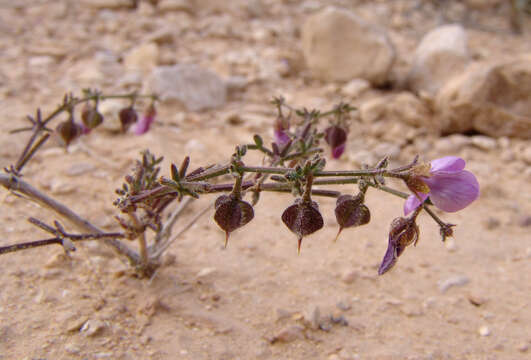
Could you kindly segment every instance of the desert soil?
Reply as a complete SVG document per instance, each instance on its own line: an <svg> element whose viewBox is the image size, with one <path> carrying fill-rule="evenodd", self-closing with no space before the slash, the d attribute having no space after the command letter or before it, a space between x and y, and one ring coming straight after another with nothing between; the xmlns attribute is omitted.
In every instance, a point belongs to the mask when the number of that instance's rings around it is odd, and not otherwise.
<svg viewBox="0 0 531 360"><path fill-rule="evenodd" d="M333 213L334 199L319 200L325 221L324 229L304 240L301 255L297 255L295 238L282 223L279 215L293 201L289 195L264 195L255 209L256 219L232 235L227 249L223 249L224 235L208 214L169 248L164 265L151 280L138 279L110 250L95 242L82 245L68 258L60 247L49 246L0 257L0 359L527 359L531 350L531 173L524 161L501 158L502 149L518 152L530 142L510 138L494 139L493 147L470 146L438 152L436 144L444 139L419 130L422 141L406 143L392 163L405 164L418 152L426 160L448 155L462 156L481 182L481 198L458 214L437 213L447 221L456 224L455 238L442 244L436 224L426 215L420 216L421 236L418 246L408 248L393 271L378 277L377 268L386 248L389 223L402 212L402 200L370 189L366 199L372 213L372 223L359 229L346 229L336 243L331 242L338 230ZM339 91L341 84L314 81L301 60L299 28L305 17L326 1L235 1L225 10L160 11L143 1L137 9L99 8L88 1L1 1L0 6L0 166L12 164L22 150L28 134L7 134L38 107L49 114L67 91L77 92L88 86L108 92L123 92L132 89L122 82L126 72L121 57L158 30L169 32L169 39L158 42L159 54L154 65L196 63L226 78L240 74L248 83L230 92L226 104L212 111L190 112L175 104L160 104L154 129L142 136L113 134L101 128L64 151L56 143L49 143L25 169L24 178L106 230L117 230L113 194L143 148L165 156L162 173L169 174L169 164L190 155L195 166L226 162L236 144L249 142L258 131L270 142L274 110L267 102L274 95L284 95L292 105L326 109L343 99L358 105L362 99L347 99ZM425 32L439 24L436 10L430 6L407 12L415 1L333 1L358 11L369 20L388 28L406 69L409 54ZM471 47L496 58L530 50L531 32L517 37L510 32L505 14L486 9L477 10L468 25ZM45 238L45 234L27 222L29 215L50 223L57 218L52 212L2 190L0 217L0 245ZM355 169L351 154L383 141L369 122L352 126L346 155L326 165L332 169ZM207 196L194 203L177 227L214 200ZM366 96L379 97L397 90L371 88ZM230 63L223 55L231 52L248 56ZM403 20L395 27L384 14Z"/></svg>

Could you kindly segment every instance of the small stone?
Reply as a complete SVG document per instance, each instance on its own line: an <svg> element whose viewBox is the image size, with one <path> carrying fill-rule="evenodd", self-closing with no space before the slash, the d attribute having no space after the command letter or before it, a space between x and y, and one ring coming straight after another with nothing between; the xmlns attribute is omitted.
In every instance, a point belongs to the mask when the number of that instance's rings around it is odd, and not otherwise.
<svg viewBox="0 0 531 360"><path fill-rule="evenodd" d="M469 281L470 281L468 277L464 275L457 275L444 280L438 281L438 285L440 292L444 293L445 292L452 287L459 286L463 286L469 283Z"/></svg>
<svg viewBox="0 0 531 360"><path fill-rule="evenodd" d="M157 44L151 42L139 45L130 50L124 57L124 64L127 69L131 71L138 70L147 73L153 69L157 65L159 54L159 50Z"/></svg>
<svg viewBox="0 0 531 360"><path fill-rule="evenodd" d="M528 351L529 349L529 343L527 342L523 342L519 344L517 348L518 351L524 353Z"/></svg>
<svg viewBox="0 0 531 360"><path fill-rule="evenodd" d="M94 319L96 320L89 320L84 323L80 330L80 332L84 334L87 337L95 337L101 335L105 328L105 324L100 320Z"/></svg>
<svg viewBox="0 0 531 360"><path fill-rule="evenodd" d="M66 175L71 176L78 176L93 171L95 168L93 164L84 162L79 162L71 165L66 171Z"/></svg>
<svg viewBox="0 0 531 360"><path fill-rule="evenodd" d="M319 307L314 305L309 308L304 314L304 321L307 326L315 330L319 329L321 319L321 315Z"/></svg>
<svg viewBox="0 0 531 360"><path fill-rule="evenodd" d="M66 344L65 347L65 351L70 354L76 355L80 353L81 352L80 348L73 344Z"/></svg>
<svg viewBox="0 0 531 360"><path fill-rule="evenodd" d="M36 68L46 67L50 65L55 63L55 58L54 58L50 56L46 56L42 55L44 56L39 56L31 57L28 62L28 66Z"/></svg>
<svg viewBox="0 0 531 360"><path fill-rule="evenodd" d="M216 272L216 268L212 267L202 268L196 275L197 280L198 279L202 279L208 277L208 276L213 274Z"/></svg>
<svg viewBox="0 0 531 360"><path fill-rule="evenodd" d="M477 135L479 136L473 136L472 139L472 144L482 150L487 151L493 150L497 148L497 144L496 140L490 137L481 135Z"/></svg>
<svg viewBox="0 0 531 360"><path fill-rule="evenodd" d="M467 298L470 303L475 306L478 307L482 305L486 302L486 299L482 297L475 294L469 294Z"/></svg>
<svg viewBox="0 0 531 360"><path fill-rule="evenodd" d="M284 343L288 343L296 340L304 338L304 327L297 325L292 325L286 327L282 329L278 332L270 339L270 343L274 344L278 342Z"/></svg>
<svg viewBox="0 0 531 360"><path fill-rule="evenodd" d="M485 337L490 335L491 333L491 332L488 326L481 326L478 331L481 336Z"/></svg>
<svg viewBox="0 0 531 360"><path fill-rule="evenodd" d="M457 251L458 247L454 238L450 237L452 238L447 238L444 243L445 248L450 252L454 252Z"/></svg>
<svg viewBox="0 0 531 360"><path fill-rule="evenodd" d="M345 95L351 98L357 98L361 96L364 92L370 89L370 84L367 80L361 79L353 79L341 88L341 92Z"/></svg>
<svg viewBox="0 0 531 360"><path fill-rule="evenodd" d="M353 283L359 276L358 272L354 270L347 270L341 275L341 279L344 283L349 284Z"/></svg>

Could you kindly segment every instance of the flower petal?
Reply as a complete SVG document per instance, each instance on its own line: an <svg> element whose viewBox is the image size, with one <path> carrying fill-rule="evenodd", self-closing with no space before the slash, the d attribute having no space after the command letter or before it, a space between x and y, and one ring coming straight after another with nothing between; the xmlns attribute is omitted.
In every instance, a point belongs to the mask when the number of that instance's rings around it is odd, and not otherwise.
<svg viewBox="0 0 531 360"><path fill-rule="evenodd" d="M274 132L274 140L278 145L283 146L289 142L290 138L287 133L282 130L275 129Z"/></svg>
<svg viewBox="0 0 531 360"><path fill-rule="evenodd" d="M155 120L153 116L143 116L141 120L137 122L134 129L134 133L137 135L141 135L149 131L151 123Z"/></svg>
<svg viewBox="0 0 531 360"><path fill-rule="evenodd" d="M421 202L417 196L413 194L414 195L410 195L404 204L404 215L407 215L406 216L417 208L421 205ZM428 195L429 194L420 193L417 195L419 195L423 202L427 199Z"/></svg>
<svg viewBox="0 0 531 360"><path fill-rule="evenodd" d="M461 158L453 156L449 156L437 159L431 161L431 174L444 173L453 173L461 171L465 168L465 161Z"/></svg>
<svg viewBox="0 0 531 360"><path fill-rule="evenodd" d="M342 144L332 149L332 156L334 159L338 159L343 153L345 149L345 143Z"/></svg>
<svg viewBox="0 0 531 360"><path fill-rule="evenodd" d="M378 275L382 275L391 269L396 263L397 259L396 248L396 244L390 240L385 254L382 260L382 262L378 270Z"/></svg>
<svg viewBox="0 0 531 360"><path fill-rule="evenodd" d="M455 212L464 208L478 198L479 194L479 185L475 176L470 171L463 171L453 174L439 174L426 179L424 180L430 188L430 198L434 205L446 212Z"/></svg>

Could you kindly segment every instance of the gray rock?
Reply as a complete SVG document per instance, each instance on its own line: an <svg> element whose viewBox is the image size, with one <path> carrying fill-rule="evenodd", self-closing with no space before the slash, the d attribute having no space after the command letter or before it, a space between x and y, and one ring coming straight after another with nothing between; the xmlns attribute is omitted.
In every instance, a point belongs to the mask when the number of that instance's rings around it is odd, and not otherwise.
<svg viewBox="0 0 531 360"><path fill-rule="evenodd" d="M376 84L382 84L388 80L388 75L396 56L395 49L386 33L363 20L351 11L334 7L328 7L308 17L302 28L303 52L308 66L315 77L326 81L346 81L355 78L361 78Z"/></svg>
<svg viewBox="0 0 531 360"><path fill-rule="evenodd" d="M461 25L453 24L438 27L426 34L421 41L415 51L411 69L407 79L408 85L418 93L425 92L433 95L444 85L449 78L463 71L466 65L469 61L466 32Z"/></svg>
<svg viewBox="0 0 531 360"><path fill-rule="evenodd" d="M227 87L225 83L219 76L212 72L196 65L185 64L170 66L161 66L154 69L149 81L149 86L151 90L158 94L163 102L170 101L177 101L181 103L190 111L200 111L208 109L220 107L225 104L227 95Z"/></svg>
<svg viewBox="0 0 531 360"><path fill-rule="evenodd" d="M480 63L469 66L464 73L453 78L440 90L435 99L434 107L435 115L433 127L444 133L461 133L474 130L486 135L496 138L505 136L531 139L531 75L531 53L509 60L499 61L495 63Z"/></svg>

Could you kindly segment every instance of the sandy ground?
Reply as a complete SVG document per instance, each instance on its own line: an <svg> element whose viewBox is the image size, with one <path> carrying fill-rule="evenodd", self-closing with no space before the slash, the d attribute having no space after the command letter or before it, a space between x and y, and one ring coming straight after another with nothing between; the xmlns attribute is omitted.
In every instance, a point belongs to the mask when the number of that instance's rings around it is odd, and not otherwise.
<svg viewBox="0 0 531 360"><path fill-rule="evenodd" d="M372 213L372 223L362 228L344 231L337 243L331 243L337 231L333 213L334 200L320 200L326 228L304 240L302 253L297 257L295 237L284 227L279 216L292 200L289 195L263 195L250 224L232 234L227 250L223 248L224 235L208 214L169 249L165 264L151 281L137 279L111 252L96 242L83 245L68 259L59 247L40 248L0 257L0 359L459 359L527 359L531 350L531 237L529 233L531 210L531 182L523 162L501 160L499 148L487 151L469 145L458 152L438 153L431 146L440 140L429 136L425 159L455 154L464 157L481 184L481 198L458 214L439 214L447 221L458 224L454 239L443 245L436 225L427 215L420 216L421 236L418 246L408 248L393 271L379 278L376 271L387 245L388 223L401 214L402 200L370 189L366 199ZM162 173L168 174L170 162L179 162L185 154L191 155L194 166L226 162L236 143L248 142L256 131L268 138L274 113L266 101L273 95L284 94L294 105L328 107L340 100L329 84L317 83L297 74L256 81L231 96L221 110L190 114L172 105L161 105L155 128L144 136L116 135L100 130L71 147L67 153L54 144L48 144L25 170L25 179L107 230L115 230L114 192L143 148L165 156ZM220 14L197 17L182 12L153 15L144 3L139 10L97 10L86 5L64 6L29 3L16 9L4 4L0 9L0 108L3 119L0 123L0 166L13 163L24 145L25 136L6 134L39 106L49 112L67 91L81 88L76 76L91 67L93 50L110 46L124 50L166 22L185 19L223 28ZM207 32L202 46L192 34L182 31L177 43L161 46L162 58L178 62L180 57L223 71L223 66L211 55L237 45L261 54L265 48L289 49L291 38L250 41L246 36L228 38ZM25 221L31 215L51 223L56 217L50 211L1 190L0 245L43 238L44 234ZM470 42L482 44L482 49L507 56L506 47L528 48L530 37L515 37L506 31L487 33L473 29ZM264 26L301 23L300 6L294 1L277 1L271 8L277 15L263 19ZM393 35L399 40L399 53L406 53L432 23L426 20ZM37 56L35 48L46 45L66 50L44 69L27 65ZM354 135L370 133L370 128L354 128L348 144L359 147L371 141ZM95 84L106 92L124 90L113 77ZM180 225L214 199L207 197L194 203ZM329 169L350 169L354 167L348 156L329 163ZM227 115L236 111L254 120L235 125L226 121ZM527 144L523 140L506 139L498 142L516 151ZM237 12L232 19L236 30L245 29L247 15ZM412 143L395 163L406 163L417 150ZM476 15L488 25L505 24L502 17ZM385 1L374 5L360 2L364 11L384 7L396 8ZM442 291L440 286L447 281L459 284ZM111 24L114 16L125 28Z"/></svg>

